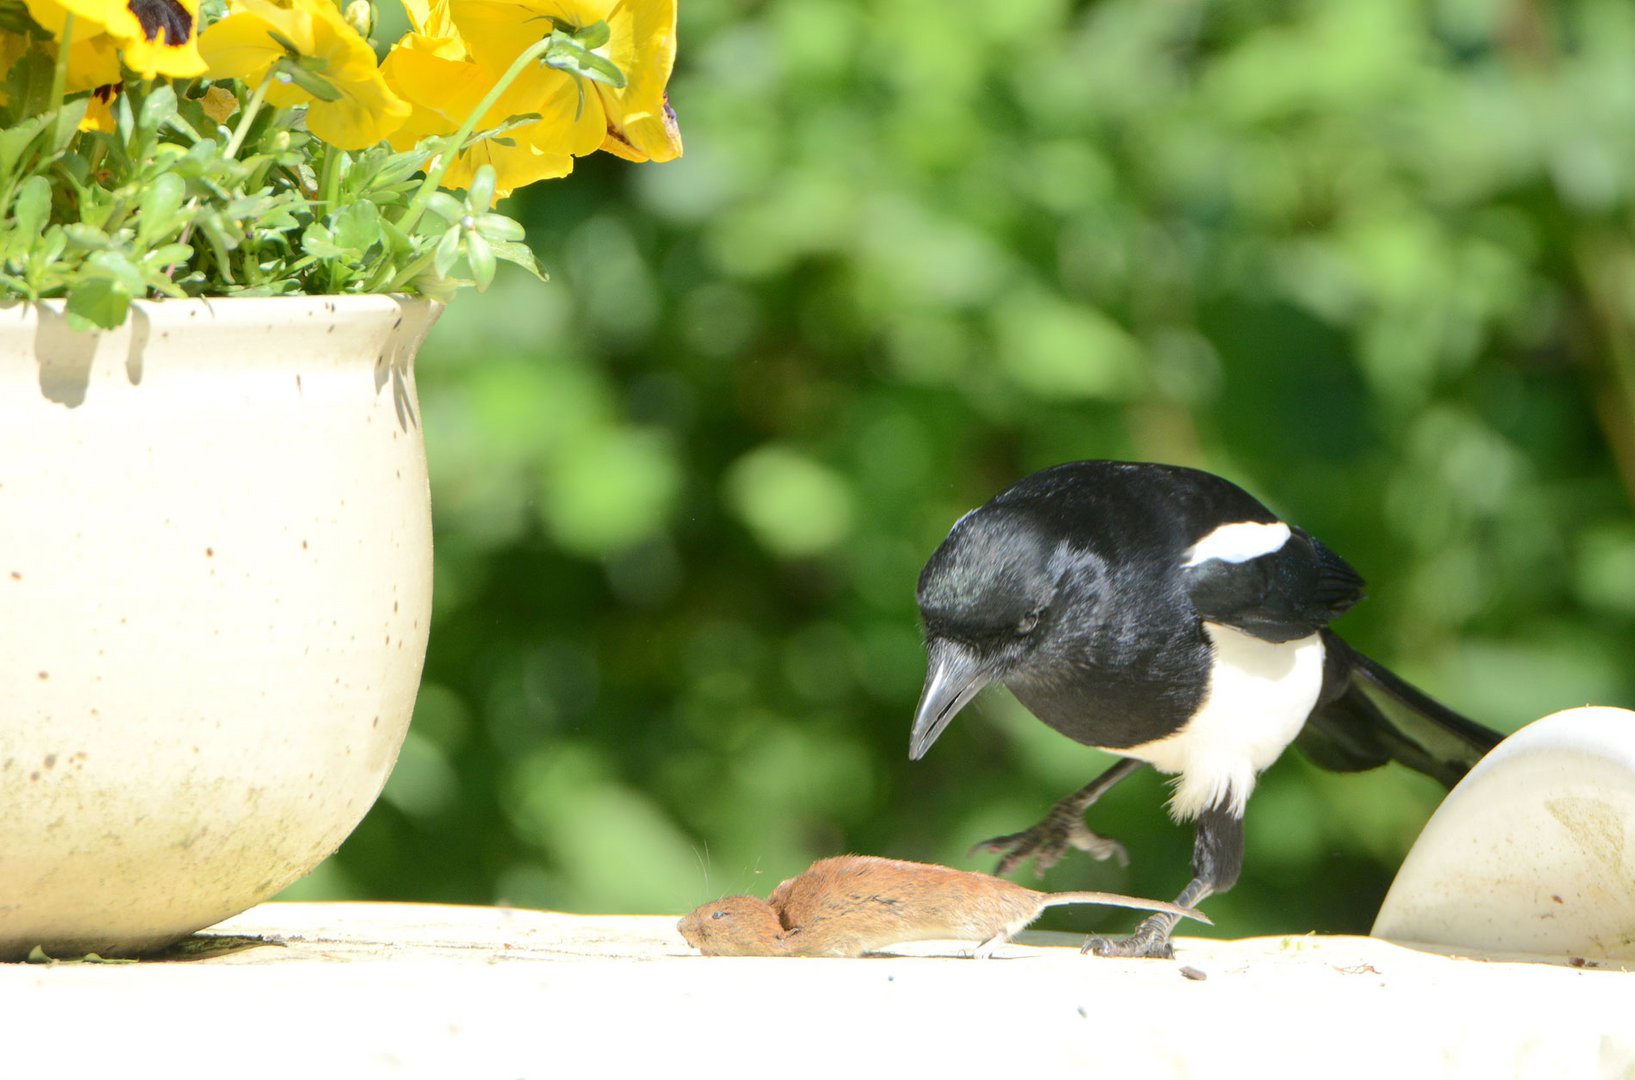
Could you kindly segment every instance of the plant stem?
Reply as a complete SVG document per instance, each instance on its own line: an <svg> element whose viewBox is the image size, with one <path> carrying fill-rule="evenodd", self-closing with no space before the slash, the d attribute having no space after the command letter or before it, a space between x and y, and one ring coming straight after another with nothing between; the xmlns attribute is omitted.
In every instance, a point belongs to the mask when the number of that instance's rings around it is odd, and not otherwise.
<svg viewBox="0 0 1635 1080"><path fill-rule="evenodd" d="M324 143L322 162L317 182L316 196L319 201L315 216L320 220L326 220L337 212L339 205L340 167L343 151ZM325 291L332 293L339 291L337 285L341 272L340 263L332 262L327 265Z"/></svg>
<svg viewBox="0 0 1635 1080"><path fill-rule="evenodd" d="M76 17L72 10L67 10L65 15L61 38L57 50L53 71L51 94L51 103L56 115L55 121L57 140L59 145L64 141L65 133L61 130L64 120L63 107L66 90L69 51Z"/></svg>
<svg viewBox="0 0 1635 1080"><path fill-rule="evenodd" d="M239 123L224 150L224 158L233 159L241 146L263 102L274 77L273 71L269 70L268 74L258 85L244 109Z"/></svg>
<svg viewBox="0 0 1635 1080"><path fill-rule="evenodd" d="M425 252L405 266L400 271L388 284L385 291L390 292L395 292L407 286L435 257L435 248Z"/></svg>
<svg viewBox="0 0 1635 1080"><path fill-rule="evenodd" d="M551 44L551 39L547 36L523 51L478 104L457 131L444 139L436 166L427 172L426 176L404 216L397 224L404 233L410 233L423 213L431 196L481 119L525 68L545 53Z"/></svg>

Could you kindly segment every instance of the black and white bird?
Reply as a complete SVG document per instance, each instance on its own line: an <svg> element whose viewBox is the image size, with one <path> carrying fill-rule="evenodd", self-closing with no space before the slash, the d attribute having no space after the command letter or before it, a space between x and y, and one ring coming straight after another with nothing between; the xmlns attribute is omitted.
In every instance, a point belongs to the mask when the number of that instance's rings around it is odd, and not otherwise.
<svg viewBox="0 0 1635 1080"><path fill-rule="evenodd" d="M999 874L1032 856L1042 871L1071 846L1100 857L1123 856L1121 845L1088 830L1082 816L1101 794L1146 763L1174 778L1171 815L1196 822L1192 880L1175 901L1185 907L1232 887L1242 866L1244 809L1259 775L1293 742L1321 767L1357 771L1396 760L1452 786L1500 737L1448 709L1346 645L1327 625L1362 597L1363 579L1345 561L1232 483L1204 471L1158 464L1084 460L1030 475L957 522L919 576L918 597L930 666L912 730L910 757L920 759L959 711L990 683L1002 683L1037 717L1067 737L1121 756L1109 770L1061 802L1034 828L978 845L1003 854ZM1126 939L1091 938L1084 948L1104 955L1169 956L1174 916L1159 914Z"/></svg>

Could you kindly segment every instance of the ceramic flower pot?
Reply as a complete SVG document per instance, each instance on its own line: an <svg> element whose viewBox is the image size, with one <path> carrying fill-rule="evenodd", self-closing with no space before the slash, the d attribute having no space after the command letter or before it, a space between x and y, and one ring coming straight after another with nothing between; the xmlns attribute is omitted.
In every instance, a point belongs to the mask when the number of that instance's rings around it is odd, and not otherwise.
<svg viewBox="0 0 1635 1080"><path fill-rule="evenodd" d="M377 799L405 736L422 669L430 611L432 563L428 488L412 361L440 308L426 301L373 296L141 302L117 332L75 334L55 306L0 305L0 959L19 959L39 945L50 955L130 956L161 947L269 897L332 853Z"/></svg>

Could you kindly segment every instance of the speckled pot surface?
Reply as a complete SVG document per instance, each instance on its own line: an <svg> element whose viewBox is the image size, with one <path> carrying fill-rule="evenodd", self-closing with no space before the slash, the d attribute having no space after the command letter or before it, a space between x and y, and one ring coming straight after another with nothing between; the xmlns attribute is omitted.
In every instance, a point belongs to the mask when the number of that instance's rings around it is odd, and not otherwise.
<svg viewBox="0 0 1635 1080"><path fill-rule="evenodd" d="M413 355L441 308L426 301L377 296L140 303L121 330L92 335L70 332L56 306L0 305L0 959L19 959L39 944L50 955L126 956L153 949L252 906L303 875L338 847L379 795L406 733L421 673L431 608L430 501L413 372Z"/></svg>

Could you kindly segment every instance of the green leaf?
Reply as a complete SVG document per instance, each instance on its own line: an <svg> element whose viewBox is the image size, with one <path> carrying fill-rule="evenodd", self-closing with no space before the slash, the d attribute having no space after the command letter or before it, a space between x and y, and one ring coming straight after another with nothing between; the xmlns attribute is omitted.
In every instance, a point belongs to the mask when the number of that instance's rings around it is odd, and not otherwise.
<svg viewBox="0 0 1635 1080"><path fill-rule="evenodd" d="M164 123L175 116L177 109L177 99L173 88L166 82L156 82L147 94L146 98L142 101L137 119L137 128L145 135L155 134Z"/></svg>
<svg viewBox="0 0 1635 1080"><path fill-rule="evenodd" d="M447 278L460 254L461 228L457 225L447 229L434 252L433 269L439 278Z"/></svg>
<svg viewBox="0 0 1635 1080"><path fill-rule="evenodd" d="M396 256L405 256L415 251L416 246L413 240L394 222L382 216L380 220L382 239L386 250Z"/></svg>
<svg viewBox="0 0 1635 1080"><path fill-rule="evenodd" d="M146 282L141 270L122 251L110 250L97 252L90 256L86 263L87 269L117 282L134 296L145 291Z"/></svg>
<svg viewBox="0 0 1635 1080"><path fill-rule="evenodd" d="M100 228L81 222L70 222L63 226L66 237L71 245L92 250L105 250L112 247L112 240Z"/></svg>
<svg viewBox="0 0 1635 1080"><path fill-rule="evenodd" d="M50 119L39 115L51 107L51 93L54 65L42 48L34 47L24 52L7 75L4 84L7 100L14 114L39 119Z"/></svg>
<svg viewBox="0 0 1635 1080"><path fill-rule="evenodd" d="M13 205L13 215L19 238L27 238L40 235L45 229L50 213L51 193L49 181L43 176L32 176L22 184Z"/></svg>
<svg viewBox="0 0 1635 1080"><path fill-rule="evenodd" d="M287 53L290 59L298 59L301 55L301 50L293 41L279 31L269 28L265 31L268 36Z"/></svg>
<svg viewBox="0 0 1635 1080"><path fill-rule="evenodd" d="M322 224L315 222L307 227L302 236L302 249L309 254L321 259L333 259L345 257L346 252L334 242L331 232Z"/></svg>
<svg viewBox="0 0 1635 1080"><path fill-rule="evenodd" d="M38 37L49 33L33 19L25 5L19 0L12 0L12 2L0 2L0 29L20 35Z"/></svg>
<svg viewBox="0 0 1635 1080"><path fill-rule="evenodd" d="M539 269L533 251L525 244L513 242L499 242L491 244L491 248L495 257L510 262L523 268L540 281L545 281L549 278Z"/></svg>
<svg viewBox="0 0 1635 1080"><path fill-rule="evenodd" d="M479 212L488 210L492 202L497 183L497 174L492 165L485 163L476 170L471 184L468 190L468 206Z"/></svg>
<svg viewBox="0 0 1635 1080"><path fill-rule="evenodd" d="M525 236L525 230L521 224L503 214L485 213L475 216L475 228L486 239L492 242L519 241Z"/></svg>
<svg viewBox="0 0 1635 1080"><path fill-rule="evenodd" d="M610 28L604 19L583 28L573 35L574 39L583 47L590 50L598 49L609 42L611 34Z"/></svg>
<svg viewBox="0 0 1635 1080"><path fill-rule="evenodd" d="M137 234L140 242L151 243L159 237L171 234L181 224L176 219L186 193L185 181L168 171L153 179L143 191L139 203L138 227Z"/></svg>
<svg viewBox="0 0 1635 1080"><path fill-rule="evenodd" d="M466 230L464 239L467 261L474 281L479 292L484 291L492 283L496 269L496 260L490 245L480 234L473 230Z"/></svg>
<svg viewBox="0 0 1635 1080"><path fill-rule="evenodd" d="M124 321L133 295L120 282L107 278L92 278L77 285L69 291L65 307L71 327L82 330L97 327L104 329L115 329Z"/></svg>
<svg viewBox="0 0 1635 1080"><path fill-rule="evenodd" d="M296 85L321 101L328 102L340 100L342 96L341 92L329 81L321 75L300 63L296 63L288 60L280 60L276 66L277 77L287 77L288 81Z"/></svg>
<svg viewBox="0 0 1635 1080"><path fill-rule="evenodd" d="M170 243L154 248L145 255L144 261L155 265L164 267L185 265L192 258L193 252L191 245L180 243Z"/></svg>
<svg viewBox="0 0 1635 1080"><path fill-rule="evenodd" d="M586 48L569 35L557 31L552 34L552 43L540 60L543 65L619 89L626 87L626 79L622 71L608 59Z"/></svg>
<svg viewBox="0 0 1635 1080"><path fill-rule="evenodd" d="M465 215L465 208L458 199L446 192L438 190L428 199L426 205L427 213L441 219L445 227L458 222ZM441 231L434 228L430 232Z"/></svg>
<svg viewBox="0 0 1635 1080"><path fill-rule="evenodd" d="M364 201L351 204L331 217L331 225L336 244L360 255L381 240L380 216L378 210L372 202Z"/></svg>
<svg viewBox="0 0 1635 1080"><path fill-rule="evenodd" d="M0 173L8 174L14 172L19 161L32 143L40 137L48 121L47 117L33 116L10 128L0 127Z"/></svg>

